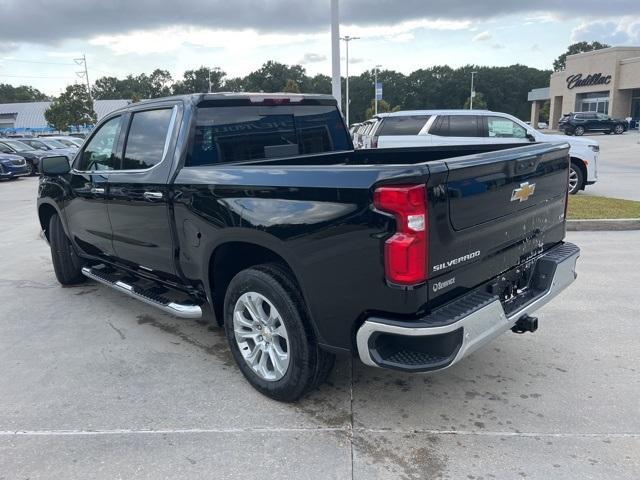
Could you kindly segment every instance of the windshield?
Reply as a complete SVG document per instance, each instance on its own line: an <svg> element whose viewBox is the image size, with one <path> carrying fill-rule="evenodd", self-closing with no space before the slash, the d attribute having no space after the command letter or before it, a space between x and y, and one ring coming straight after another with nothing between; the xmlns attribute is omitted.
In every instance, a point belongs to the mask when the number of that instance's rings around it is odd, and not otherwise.
<svg viewBox="0 0 640 480"><path fill-rule="evenodd" d="M47 139L45 140L41 139L40 141L51 148L55 149L66 148L66 145L57 140Z"/></svg>
<svg viewBox="0 0 640 480"><path fill-rule="evenodd" d="M33 150L33 147L19 141L11 140L4 140L1 142L11 147L16 151L21 152L29 151Z"/></svg>

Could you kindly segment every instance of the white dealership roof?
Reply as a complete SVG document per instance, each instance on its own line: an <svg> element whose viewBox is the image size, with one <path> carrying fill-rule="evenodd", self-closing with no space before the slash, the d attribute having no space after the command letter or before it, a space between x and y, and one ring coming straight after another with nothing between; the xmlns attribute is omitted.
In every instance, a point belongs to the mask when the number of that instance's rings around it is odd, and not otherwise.
<svg viewBox="0 0 640 480"><path fill-rule="evenodd" d="M0 115L5 114L15 114L16 116L13 128L18 129L36 129L49 127L43 114L52 102L29 102L27 103L10 103L0 104ZM96 100L94 103L94 109L99 120L106 115L117 109L126 106L131 100L119 99L117 100Z"/></svg>

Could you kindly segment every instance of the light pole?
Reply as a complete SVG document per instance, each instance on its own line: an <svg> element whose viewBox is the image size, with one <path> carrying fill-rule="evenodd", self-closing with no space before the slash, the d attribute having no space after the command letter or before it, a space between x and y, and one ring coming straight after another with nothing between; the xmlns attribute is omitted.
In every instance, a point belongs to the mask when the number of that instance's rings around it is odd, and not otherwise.
<svg viewBox="0 0 640 480"><path fill-rule="evenodd" d="M473 110L473 101L475 93L474 90L474 76L479 72L472 71L471 74L471 83L470 102L470 110Z"/></svg>
<svg viewBox="0 0 640 480"><path fill-rule="evenodd" d="M212 71L216 72L220 71L220 67L214 67L213 70L211 69L208 70L208 93L212 93L212 86L211 75Z"/></svg>
<svg viewBox="0 0 640 480"><path fill-rule="evenodd" d="M376 65L375 67L374 82L374 92L375 106L374 110L376 116L378 113L378 97L377 93L378 77L378 71L381 66L382 65Z"/></svg>
<svg viewBox="0 0 640 480"><path fill-rule="evenodd" d="M349 119L349 105L350 101L349 94L349 43L354 40L358 40L360 37L352 37L348 35L340 38L346 43L346 103L346 120L347 128L351 127L350 126Z"/></svg>
<svg viewBox="0 0 640 480"><path fill-rule="evenodd" d="M339 0L331 0L331 33L332 55L332 95L337 101L338 108L342 110L341 74L340 47L339 18Z"/></svg>

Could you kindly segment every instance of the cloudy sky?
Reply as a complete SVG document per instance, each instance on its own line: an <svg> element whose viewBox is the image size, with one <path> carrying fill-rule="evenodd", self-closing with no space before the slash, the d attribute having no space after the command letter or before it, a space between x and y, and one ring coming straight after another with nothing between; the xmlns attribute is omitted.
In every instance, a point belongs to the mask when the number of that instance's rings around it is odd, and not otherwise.
<svg viewBox="0 0 640 480"><path fill-rule="evenodd" d="M186 0L176 1L126 0L0 0L0 83L29 84L49 94L58 94L67 84L78 81L74 59L84 53L87 57L91 80L104 75L122 76L152 71L156 67L167 69L177 78L186 69L201 66L220 66L231 76L244 75L270 59L286 63L302 63L310 74L330 73L329 0ZM549 69L553 60L573 41L597 40L616 45L640 45L640 0L541 0L531 1L509 0L341 0L341 34L362 37L351 46L351 71L356 74L377 64L407 73L418 68L439 64L458 66L472 63L482 65L506 65L518 63Z"/></svg>

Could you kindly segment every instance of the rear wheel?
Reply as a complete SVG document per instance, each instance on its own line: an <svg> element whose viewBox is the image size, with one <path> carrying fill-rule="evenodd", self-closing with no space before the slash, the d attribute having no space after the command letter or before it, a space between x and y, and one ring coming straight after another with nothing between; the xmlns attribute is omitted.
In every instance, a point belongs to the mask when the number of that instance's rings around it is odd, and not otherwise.
<svg viewBox="0 0 640 480"><path fill-rule="evenodd" d="M49 224L49 240L55 275L60 284L67 286L82 283L87 279L81 272L83 262L77 255L74 250L69 239L65 233L60 218L58 214L53 214L50 219Z"/></svg>
<svg viewBox="0 0 640 480"><path fill-rule="evenodd" d="M577 136L582 136L585 132L585 128L582 126L577 126L574 131L574 134Z"/></svg>
<svg viewBox="0 0 640 480"><path fill-rule="evenodd" d="M572 161L570 165L569 180L569 193L573 195L578 193L584 186L584 175L581 168Z"/></svg>
<svg viewBox="0 0 640 480"><path fill-rule="evenodd" d="M624 126L620 124L619 124L614 127L614 133L618 135L624 133Z"/></svg>
<svg viewBox="0 0 640 480"><path fill-rule="evenodd" d="M265 264L242 271L235 276L229 285L225 298L224 307L225 332L233 355L242 373L252 386L265 395L280 401L292 402L325 381L333 366L335 356L320 349L309 324L306 308L298 289L290 274L285 269L273 264Z"/></svg>

